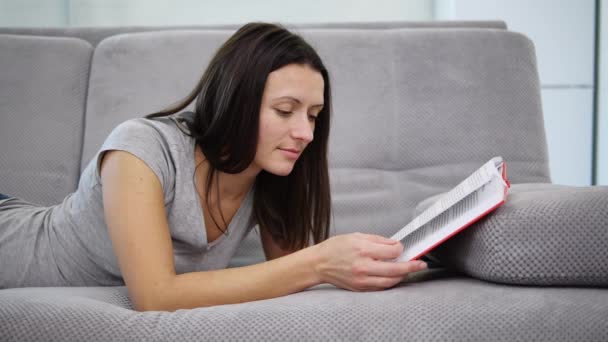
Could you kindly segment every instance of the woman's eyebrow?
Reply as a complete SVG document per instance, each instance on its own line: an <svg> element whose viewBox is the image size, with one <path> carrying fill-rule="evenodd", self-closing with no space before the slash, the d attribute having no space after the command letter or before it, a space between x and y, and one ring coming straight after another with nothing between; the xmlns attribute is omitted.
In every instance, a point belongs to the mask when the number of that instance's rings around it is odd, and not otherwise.
<svg viewBox="0 0 608 342"><path fill-rule="evenodd" d="M299 104L301 104L301 101L297 98L290 96L283 96L281 97L275 98L274 101L285 100L290 100L295 102ZM322 107L325 105L322 103L320 104L316 104L311 106L311 108L316 107Z"/></svg>

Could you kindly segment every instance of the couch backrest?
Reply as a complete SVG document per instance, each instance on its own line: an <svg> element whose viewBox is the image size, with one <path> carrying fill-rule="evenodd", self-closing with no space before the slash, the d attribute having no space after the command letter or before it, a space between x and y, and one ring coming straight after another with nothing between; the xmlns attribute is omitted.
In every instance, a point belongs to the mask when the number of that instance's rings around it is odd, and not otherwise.
<svg viewBox="0 0 608 342"><path fill-rule="evenodd" d="M96 47L92 65L86 114L86 128L81 168L84 169L110 131L119 123L129 118L140 117L162 109L186 96L195 86L214 52L224 40L228 38L232 31L215 30L211 31L168 31L125 34L113 36L104 40Z"/></svg>
<svg viewBox="0 0 608 342"><path fill-rule="evenodd" d="M533 45L525 36L504 30L453 29L449 30L419 29L354 30L350 29L301 29L300 33L315 46L330 71L334 100L330 155L335 216L334 234L352 231L369 231L389 235L409 221L416 204L424 198L449 189L493 156L502 155L507 162L511 182L548 182L548 164L537 72ZM129 118L143 116L185 96L200 77L213 52L233 31L174 31L125 34L111 37L100 43L95 50L89 87L83 160L83 168L116 124Z"/></svg>
<svg viewBox="0 0 608 342"><path fill-rule="evenodd" d="M132 26L86 27L60 27L42 28L20 27L0 28L0 34L27 35L65 37L70 37L83 39L95 46L104 39L119 34L155 31L188 30L201 30L205 31L222 30L236 30L240 25L226 24L228 25L197 25L175 26ZM361 22L327 23L293 24L286 25L287 27L297 29L330 28L357 29L419 28L432 28L441 29L462 28L466 27L471 28L507 29L505 21L495 20L492 21L407 21L385 22Z"/></svg>
<svg viewBox="0 0 608 342"><path fill-rule="evenodd" d="M414 206L424 198L450 189L493 156L502 155L507 162L510 180L516 183L549 181L547 152L538 79L533 44L523 35L502 30L483 30L455 29L451 30L398 30L352 35L348 32L338 32L315 37L318 47L332 72L336 101L331 147L333 192L335 197L336 228L338 232L372 229L388 236L411 220Z"/></svg>
<svg viewBox="0 0 608 342"><path fill-rule="evenodd" d="M79 174L84 124L84 113L90 64L93 48L89 43L80 39L39 37L8 35L0 35L0 192L26 199L36 203L48 205L60 202L66 195L76 189Z"/></svg>
<svg viewBox="0 0 608 342"><path fill-rule="evenodd" d="M236 30L237 25L198 25L178 27L130 27L0 28L0 40L2 44L0 51L0 135L0 146L15 146L9 150L3 148L0 152L0 191L38 203L47 205L56 203L76 189L80 167L84 119L84 110L87 100L88 71L92 52L98 43L109 37L123 33L189 29L202 32L230 32ZM448 29L462 27L491 28L506 29L506 24L501 21L434 21L430 22L407 22L308 24L287 25L288 27L313 29L326 28L331 29L346 28L358 30L384 30L390 28L419 28ZM137 115L147 110L136 108Z"/></svg>
<svg viewBox="0 0 608 342"><path fill-rule="evenodd" d="M330 159L334 205L334 233L366 231L389 235L409 220L416 204L422 199L449 189L492 156L502 155L507 161L511 182L550 182L537 72L533 45L525 36L501 29L449 28L308 28L296 30L315 46L330 70L334 99ZM15 147L0 149L0 191L44 204L56 203L76 187L79 170L89 161L111 129L119 122L158 110L186 95L200 77L213 52L234 30L217 28L210 30L178 30L121 34L104 39L95 49L91 64L92 46L80 39L0 35L0 145Z"/></svg>
<svg viewBox="0 0 608 342"><path fill-rule="evenodd" d="M319 52L330 72L333 95L333 114L330 144L330 161L334 215L333 234L355 231L371 232L389 236L410 220L415 206L421 200L449 189L493 156L502 155L507 162L509 178L513 183L550 182L537 71L533 44L526 37L503 29L453 27L449 28L357 27L309 28L297 29ZM235 29L216 27L211 29L152 31L114 35L104 39L94 48L85 40L74 38L33 37L25 35L0 35L0 147L0 191L42 204L56 203L76 189L79 173L95 153L110 130L120 122L161 109L185 96L196 84L213 53ZM246 264L263 258L257 237L250 235L237 256L245 258L233 264Z"/></svg>

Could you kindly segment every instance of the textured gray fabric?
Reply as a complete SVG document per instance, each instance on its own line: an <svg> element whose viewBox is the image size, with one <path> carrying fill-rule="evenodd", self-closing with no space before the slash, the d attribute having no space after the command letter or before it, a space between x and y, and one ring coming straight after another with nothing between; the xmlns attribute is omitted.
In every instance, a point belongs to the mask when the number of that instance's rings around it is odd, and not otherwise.
<svg viewBox="0 0 608 342"><path fill-rule="evenodd" d="M355 168L421 172L421 169L438 169L437 176L461 179L475 163L482 163L494 155L502 155L509 163L510 178L515 182L549 182L546 146L540 100L539 91L533 46L529 40L520 34L498 30L420 30L357 33L352 31L324 32L304 34L315 43L331 71L335 87L335 115L331 140L332 168ZM371 60L374 67L366 69Z"/></svg>
<svg viewBox="0 0 608 342"><path fill-rule="evenodd" d="M332 234L359 231L391 235L410 220L416 204L427 197L450 189L491 157L501 153L509 163L509 176L513 182L549 182L546 148L533 46L524 36L500 30L418 28L414 30L346 27L299 29L319 51L329 69L334 93L334 115L330 148L334 219ZM413 276L418 280L383 292L355 293L326 286L271 300L173 312L132 312L125 287L91 288L31 288L0 290L0 340L104 340L252 340L273 341L297 340L530 341L604 341L608 335L608 297L605 289L507 286L439 272L432 276ZM86 152L81 161L83 168L95 155L109 131L120 122L147 114L183 97L195 84L214 50L233 30L220 27L207 30L139 33L116 36L104 40L97 47L93 61L87 113ZM94 41L129 28L72 29L59 30L32 29L37 34L75 35ZM246 264L263 260L258 236L252 232L245 241L242 254L236 254L232 264ZM78 131L64 130L66 136Z"/></svg>
<svg viewBox="0 0 608 342"><path fill-rule="evenodd" d="M63 340L95 341L317 341L604 341L608 335L608 297L605 290L595 289L551 288L539 289L494 284L442 274L422 281L403 284L382 292L353 293L325 285L285 297L248 303L178 311L137 313L128 309L125 288L55 289L13 289L0 291L0 336L7 341Z"/></svg>
<svg viewBox="0 0 608 342"><path fill-rule="evenodd" d="M174 253L175 272L180 273L226 268L237 247L253 225L252 220L253 190L249 192L229 224L226 235L222 235L212 242L208 243L201 206L194 182L195 163L194 158L195 140L186 134L188 129L181 120L192 120L191 115L178 114L169 118L128 120L114 129L97 154L83 173L77 191L68 196L61 205L41 208L14 198L0 203L0 288L35 286L77 286L120 285L124 284L107 230L103 211L102 186L99 171L100 156L107 150L120 150L129 152L143 161L155 172L163 188L165 204Z"/></svg>
<svg viewBox="0 0 608 342"><path fill-rule="evenodd" d="M476 278L495 282L524 285L557 286L595 286L608 287L608 187L574 187L545 184L519 184L512 186L505 204L489 215L436 248L431 254L444 265ZM420 212L434 201L430 199L420 204L416 211Z"/></svg>
<svg viewBox="0 0 608 342"><path fill-rule="evenodd" d="M502 155L509 162L509 178L515 182L549 182L547 153L533 47L528 39L518 34L495 30L421 30L393 30L389 32L358 34L349 31L309 33L305 35L315 43L331 72L335 97L330 148L331 176L335 215L335 233L358 231L374 232L389 236L410 221L415 204L431 195L450 189L494 155ZM373 60L373 68L362 67L369 63Z"/></svg>
<svg viewBox="0 0 608 342"><path fill-rule="evenodd" d="M53 27L38 28L18 27L0 27L0 34L27 35L73 37L83 39L95 46L104 39L117 34L154 31L185 30L229 30L233 31L242 25L204 25L182 26L153 26L113 27L69 27L65 28ZM407 28L428 28L443 29L469 27L470 28L480 28L507 29L505 21L496 20L491 21L413 21L379 22L354 22L332 23L288 24L284 26L297 30L315 28L320 29L339 28L376 29Z"/></svg>
<svg viewBox="0 0 608 342"><path fill-rule="evenodd" d="M509 175L512 182L549 182L547 154L534 52L531 42L522 35L502 30L485 29L481 30L461 29L440 30L418 29L367 30L339 29L329 30L312 29L299 31L318 51L330 71L332 82L334 114L330 142L330 163L335 215L332 234L356 231L371 232L389 236L408 222L417 203L432 194L447 190L495 155L502 155L509 163ZM96 49L92 66L82 166L86 164L111 128L121 121L158 110L184 96L193 87L216 48L229 36L230 31L203 31L151 32L119 35L104 40ZM252 246L251 263L263 260L258 236L250 236L245 246ZM243 261L245 251L238 250L236 257Z"/></svg>
<svg viewBox="0 0 608 342"><path fill-rule="evenodd" d="M201 32L192 31L164 32L152 32L120 35L108 38L99 44L95 51L91 73L86 114L86 124L82 162L82 169L88 163L112 128L129 118L140 117L162 109L186 96L196 85L215 50L230 35L229 31L220 30Z"/></svg>
<svg viewBox="0 0 608 342"><path fill-rule="evenodd" d="M5 194L22 198L44 205L59 203L66 195L75 190L78 179L82 141L85 100L92 49L91 45L83 40L70 38L49 38L0 35L0 190Z"/></svg>

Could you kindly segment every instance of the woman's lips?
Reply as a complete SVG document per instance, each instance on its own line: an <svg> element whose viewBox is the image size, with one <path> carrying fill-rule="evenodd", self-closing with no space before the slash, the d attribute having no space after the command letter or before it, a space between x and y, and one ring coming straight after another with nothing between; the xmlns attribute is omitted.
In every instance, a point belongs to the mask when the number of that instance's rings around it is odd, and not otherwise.
<svg viewBox="0 0 608 342"><path fill-rule="evenodd" d="M283 148L279 148L288 159L296 160L299 156L300 155L300 151L296 149Z"/></svg>

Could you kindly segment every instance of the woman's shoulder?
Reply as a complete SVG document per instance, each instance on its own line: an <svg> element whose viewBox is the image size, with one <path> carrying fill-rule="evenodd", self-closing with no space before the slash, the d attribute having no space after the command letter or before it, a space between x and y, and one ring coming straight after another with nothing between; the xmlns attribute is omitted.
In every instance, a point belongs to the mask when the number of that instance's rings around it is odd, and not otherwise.
<svg viewBox="0 0 608 342"><path fill-rule="evenodd" d="M156 142L167 143L170 145L181 144L189 141L190 134L188 122L192 120L193 116L191 113L185 112L162 117L152 118L134 118L124 121L115 127L109 135L107 140L122 139L130 140L134 143L144 143L144 144Z"/></svg>
<svg viewBox="0 0 608 342"><path fill-rule="evenodd" d="M183 134L187 135L191 135L190 128L191 123L194 121L194 112L185 111L169 115L159 117L147 118L139 118L139 120L152 124L164 129L179 130Z"/></svg>
<svg viewBox="0 0 608 342"><path fill-rule="evenodd" d="M141 160L156 173L164 188L172 188L176 173L185 165L189 165L194 154L192 139L185 134L176 124L175 120L181 121L182 115L172 115L167 117L153 118L134 118L124 121L115 127L107 137L99 150L94 162L96 179L99 179L102 159L105 152L112 150L118 150L127 152Z"/></svg>
<svg viewBox="0 0 608 342"><path fill-rule="evenodd" d="M194 120L194 112L184 111L186 112L182 112L159 118L160 119L165 119L165 118L173 123L177 129L178 129L184 134L191 136L190 126Z"/></svg>

